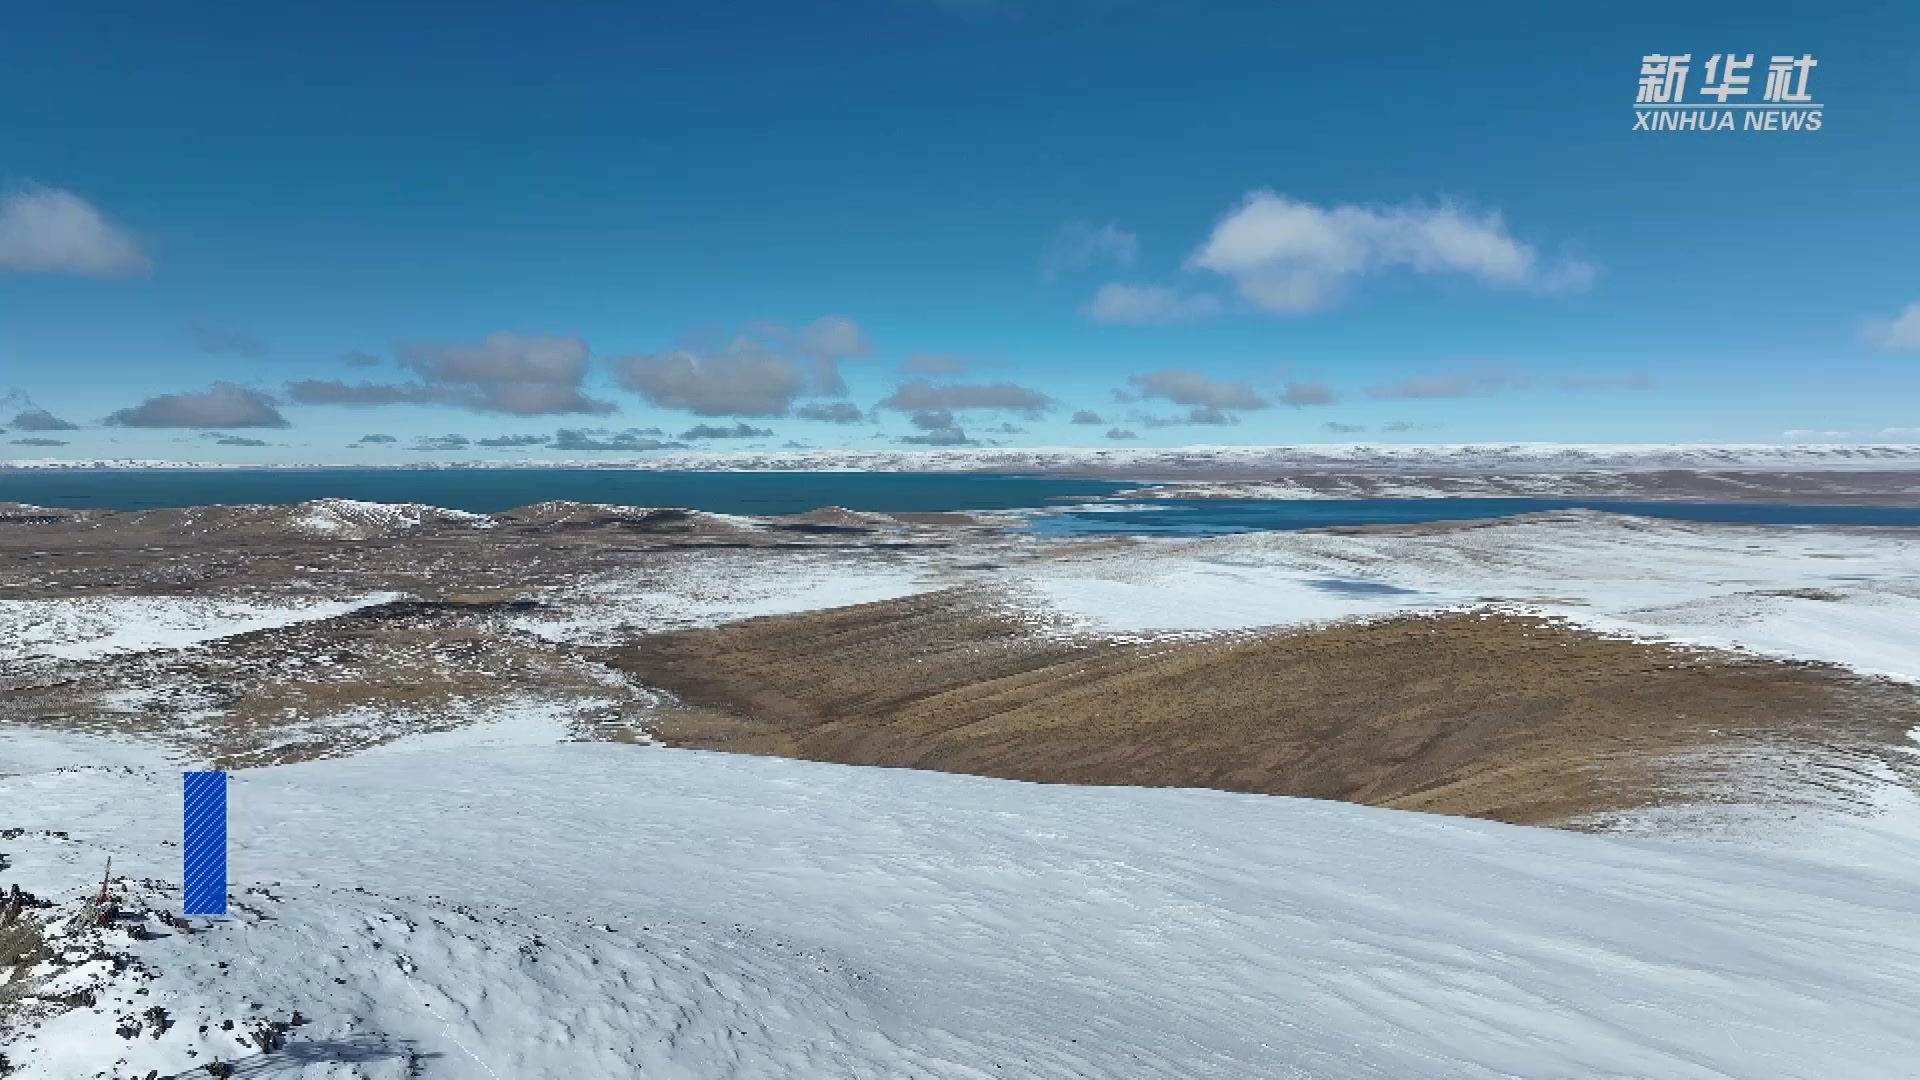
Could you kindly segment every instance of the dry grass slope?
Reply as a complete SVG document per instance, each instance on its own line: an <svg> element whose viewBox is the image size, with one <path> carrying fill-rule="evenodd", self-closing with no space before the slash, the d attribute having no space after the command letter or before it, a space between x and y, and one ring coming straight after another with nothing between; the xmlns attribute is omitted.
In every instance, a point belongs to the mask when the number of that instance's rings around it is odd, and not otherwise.
<svg viewBox="0 0 1920 1080"><path fill-rule="evenodd" d="M670 635L616 653L614 662L640 681L667 688L685 704L665 717L657 734L678 745L873 765L917 767L1047 782L1189 786L1327 798L1533 824L1565 825L1640 807L1714 797L1719 778L1675 768L1677 762L1753 750L1842 760L1863 755L1905 767L1896 747L1920 718L1920 693L1814 666L1608 638L1546 620L1491 613L1450 614L1157 645L1093 645L1046 640L960 595L949 593Z"/></svg>

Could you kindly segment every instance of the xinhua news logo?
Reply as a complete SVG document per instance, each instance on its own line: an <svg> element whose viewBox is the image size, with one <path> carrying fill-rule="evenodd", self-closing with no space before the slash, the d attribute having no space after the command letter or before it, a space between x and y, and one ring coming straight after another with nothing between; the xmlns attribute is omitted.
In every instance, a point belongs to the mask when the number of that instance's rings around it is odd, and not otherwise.
<svg viewBox="0 0 1920 1080"><path fill-rule="evenodd" d="M1812 55L1775 55L1770 57L1758 102L1750 100L1755 54L1712 54L1700 67L1700 84L1689 98L1689 78L1693 71L1693 54L1653 54L1643 55L1635 107L1634 131L1730 131L1809 132L1821 130L1823 105L1815 100L1809 88L1811 73L1819 64Z"/></svg>

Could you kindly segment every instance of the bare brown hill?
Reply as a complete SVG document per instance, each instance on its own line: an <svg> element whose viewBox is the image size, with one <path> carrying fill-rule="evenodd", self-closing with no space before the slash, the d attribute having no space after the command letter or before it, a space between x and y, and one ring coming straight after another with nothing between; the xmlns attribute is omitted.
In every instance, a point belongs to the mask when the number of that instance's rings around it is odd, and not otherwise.
<svg viewBox="0 0 1920 1080"><path fill-rule="evenodd" d="M1920 719L1920 692L1815 666L1602 637L1566 624L1504 614L1458 613L1164 644L1092 644L1042 639L987 607L949 593L671 634L614 653L612 660L639 681L668 689L684 703L664 716L656 734L671 744L860 764L928 768L1033 781L1199 787L1328 798L1534 824L1579 824L1638 807L1724 798L1722 773L1680 764L1759 754L1790 762L1908 761L1893 749ZM1819 784L1820 768L1799 770Z"/></svg>

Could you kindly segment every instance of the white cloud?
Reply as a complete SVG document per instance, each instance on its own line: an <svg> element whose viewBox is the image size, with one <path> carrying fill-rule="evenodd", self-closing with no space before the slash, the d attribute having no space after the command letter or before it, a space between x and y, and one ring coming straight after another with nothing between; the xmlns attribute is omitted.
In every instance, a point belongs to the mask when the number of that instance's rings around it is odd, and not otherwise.
<svg viewBox="0 0 1920 1080"><path fill-rule="evenodd" d="M848 389L836 366L841 361L873 355L874 347L855 319L842 315L824 315L795 331L778 320L762 319L747 323L742 332L722 341L707 333L681 347L662 352L637 354L615 359L612 365L619 383L654 405L709 416L767 417L788 415L798 398L811 395L842 396ZM802 418L839 423L855 422L863 416L857 408L816 405L803 407Z"/></svg>
<svg viewBox="0 0 1920 1080"><path fill-rule="evenodd" d="M743 334L721 348L707 351L682 350L622 357L613 362L620 383L657 407L688 411L700 416L778 416L787 414L794 400L805 392L808 380L795 360Z"/></svg>
<svg viewBox="0 0 1920 1080"><path fill-rule="evenodd" d="M497 331L477 341L424 342L403 344L397 349L400 365L416 372L431 386L451 389L453 397L475 409L524 416L577 413L606 414L614 410L613 404L588 397L581 390L588 362L588 345L580 338L568 336L530 336Z"/></svg>
<svg viewBox="0 0 1920 1080"><path fill-rule="evenodd" d="M962 374L972 365L969 357L951 354L938 354L921 352L910 355L902 365L905 371L916 374L945 376Z"/></svg>
<svg viewBox="0 0 1920 1080"><path fill-rule="evenodd" d="M747 335L763 339L772 348L810 358L813 364L816 392L835 396L844 395L848 388L838 369L839 361L870 356L874 350L872 344L856 321L847 316L831 314L817 318L796 332L778 320L759 319L749 322L744 328Z"/></svg>
<svg viewBox="0 0 1920 1080"><path fill-rule="evenodd" d="M834 359L869 355L873 348L862 330L853 319L840 315L826 315L815 320L800 331L798 342L801 351L814 356Z"/></svg>
<svg viewBox="0 0 1920 1080"><path fill-rule="evenodd" d="M1082 222L1071 222L1057 232L1042 259L1042 271L1049 280L1069 271L1080 270L1103 264L1131 266L1138 257L1138 239L1136 235L1111 223L1096 226Z"/></svg>
<svg viewBox="0 0 1920 1080"><path fill-rule="evenodd" d="M1390 399L1431 399L1491 395L1506 389L1528 387L1533 381L1526 373L1496 364L1481 362L1474 365L1468 370L1435 375L1411 377L1370 387L1368 392L1372 397Z"/></svg>
<svg viewBox="0 0 1920 1080"><path fill-rule="evenodd" d="M946 410L999 409L1014 411L1036 418L1054 406L1054 400L1039 391L1006 382L986 384L950 384L936 385L925 379L916 379L900 385L892 394L877 403L878 408L924 413Z"/></svg>
<svg viewBox="0 0 1920 1080"><path fill-rule="evenodd" d="M105 277L141 274L151 269L150 261L130 235L78 195L58 189L33 189L0 196L0 269L26 272L65 273Z"/></svg>
<svg viewBox="0 0 1920 1080"><path fill-rule="evenodd" d="M1893 319L1881 320L1868 320L1864 326L1864 332L1869 342L1881 348L1892 350L1920 350L1920 300L1906 306Z"/></svg>
<svg viewBox="0 0 1920 1080"><path fill-rule="evenodd" d="M1217 224L1206 242L1188 258L1189 267L1212 271L1229 279L1241 296L1265 311L1297 315L1337 304L1354 278L1399 267L1423 274L1453 273L1468 276L1493 287L1575 292L1591 286L1595 273L1592 265L1572 259L1545 264L1534 249L1511 236L1498 213L1477 214L1448 204L1371 208L1345 204L1326 208L1265 190L1255 191Z"/></svg>
<svg viewBox="0 0 1920 1080"><path fill-rule="evenodd" d="M271 350L266 342L257 336L240 331L196 322L190 329L190 336L195 348L209 355L218 356L232 356L253 360L264 359Z"/></svg>
<svg viewBox="0 0 1920 1080"><path fill-rule="evenodd" d="M295 403L309 405L371 406L445 404L480 411L526 416L573 414L605 415L616 410L614 404L587 396L582 389L588 361L588 346L581 338L566 336L528 336L502 331L478 340L406 343L397 347L399 365L420 376L416 382L351 384L339 379L308 379L290 383L286 390Z"/></svg>
<svg viewBox="0 0 1920 1080"><path fill-rule="evenodd" d="M1189 369L1161 369L1147 374L1130 376L1128 381L1140 397L1165 399L1173 403L1210 409L1259 409L1268 407L1269 403L1244 382L1214 379L1200 372Z"/></svg>
<svg viewBox="0 0 1920 1080"><path fill-rule="evenodd" d="M849 402L817 402L803 405L794 410L794 414L803 420L839 424L853 424L868 419L867 415L857 406Z"/></svg>
<svg viewBox="0 0 1920 1080"><path fill-rule="evenodd" d="M1100 288L1085 310L1087 316L1097 322L1134 324L1163 324L1202 318L1216 314L1221 310L1219 300L1210 294L1186 294L1173 287L1109 283Z"/></svg>
<svg viewBox="0 0 1920 1080"><path fill-rule="evenodd" d="M1287 382L1281 400L1287 404L1298 406L1325 405L1335 402L1335 396L1327 383L1316 381L1306 382Z"/></svg>
<svg viewBox="0 0 1920 1080"><path fill-rule="evenodd" d="M276 407L279 403L271 396L255 389L226 382L215 382L206 391L165 394L152 397L136 406L119 410L105 418L108 425L148 428L285 428L289 423Z"/></svg>

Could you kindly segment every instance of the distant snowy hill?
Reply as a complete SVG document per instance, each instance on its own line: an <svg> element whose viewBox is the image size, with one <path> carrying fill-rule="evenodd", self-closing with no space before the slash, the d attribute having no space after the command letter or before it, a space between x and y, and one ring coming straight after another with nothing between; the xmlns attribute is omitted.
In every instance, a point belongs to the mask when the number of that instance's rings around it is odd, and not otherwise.
<svg viewBox="0 0 1920 1080"><path fill-rule="evenodd" d="M1314 470L1560 473L1583 471L1920 469L1920 445L1806 444L1583 444L1559 443L1397 444L1348 443L1281 446L1197 446L1169 449L1129 448L959 448L928 450L810 450L685 452L633 457L551 458L407 464L404 468L627 468L656 470L919 471L1091 471L1116 474L1239 472L1279 472ZM30 460L0 461L0 469L183 469L237 468L233 465L140 459ZM366 467L350 463L320 463L258 467L297 468Z"/></svg>

